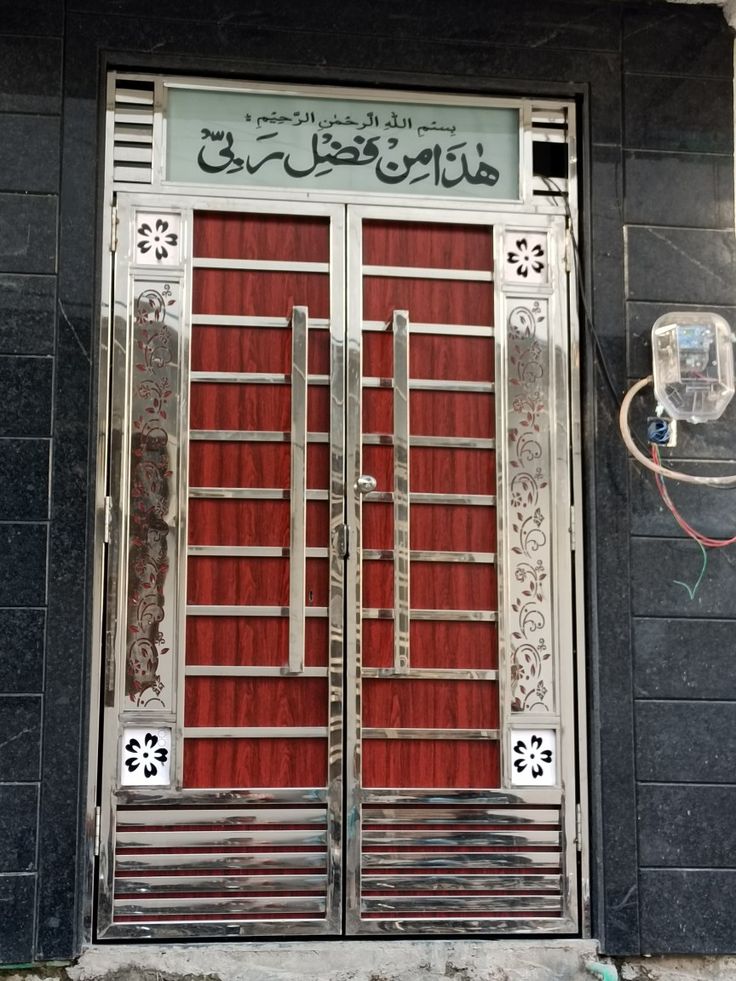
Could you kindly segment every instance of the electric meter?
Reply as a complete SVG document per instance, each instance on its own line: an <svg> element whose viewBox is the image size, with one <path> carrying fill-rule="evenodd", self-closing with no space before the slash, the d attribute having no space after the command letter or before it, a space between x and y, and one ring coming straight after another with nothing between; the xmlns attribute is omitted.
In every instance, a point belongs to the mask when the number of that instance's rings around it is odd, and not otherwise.
<svg viewBox="0 0 736 981"><path fill-rule="evenodd" d="M702 312L673 312L660 317L652 328L653 375L656 397L671 418L696 423L719 419L734 394L733 337L728 323L717 314Z"/></svg>

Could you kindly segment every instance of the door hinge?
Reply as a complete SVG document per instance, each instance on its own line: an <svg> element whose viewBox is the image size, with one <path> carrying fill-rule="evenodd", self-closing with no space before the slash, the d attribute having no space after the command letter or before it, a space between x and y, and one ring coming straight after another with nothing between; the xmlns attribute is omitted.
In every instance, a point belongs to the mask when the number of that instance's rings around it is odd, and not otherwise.
<svg viewBox="0 0 736 981"><path fill-rule="evenodd" d="M106 496L104 500L103 531L103 539L104 543L109 543L112 535L112 522L113 508L112 499L110 496Z"/></svg>
<svg viewBox="0 0 736 981"><path fill-rule="evenodd" d="M101 809L98 805L95 810L95 821L94 844L94 853L95 857L98 857L100 852L101 834Z"/></svg>
<svg viewBox="0 0 736 981"><path fill-rule="evenodd" d="M111 206L111 224L110 247L111 253L115 253L117 248L118 240L118 213L117 206Z"/></svg>
<svg viewBox="0 0 736 981"><path fill-rule="evenodd" d="M582 845L583 843L582 838L583 834L582 827L582 812L581 803L576 803L576 847L578 852L582 851Z"/></svg>
<svg viewBox="0 0 736 981"><path fill-rule="evenodd" d="M576 534L575 513L575 509L574 505L570 505L570 546L572 551L576 551Z"/></svg>
<svg viewBox="0 0 736 981"><path fill-rule="evenodd" d="M347 558L349 553L349 527L345 524L340 524L335 531L335 549L339 558Z"/></svg>

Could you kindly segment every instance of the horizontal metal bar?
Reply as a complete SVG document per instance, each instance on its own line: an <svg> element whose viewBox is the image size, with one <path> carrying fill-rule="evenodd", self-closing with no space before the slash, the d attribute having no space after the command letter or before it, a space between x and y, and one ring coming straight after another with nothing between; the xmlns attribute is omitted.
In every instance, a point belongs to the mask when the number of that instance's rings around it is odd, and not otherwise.
<svg viewBox="0 0 736 981"><path fill-rule="evenodd" d="M559 831L551 830L496 831L457 831L445 830L432 833L430 829L386 829L364 828L362 834L363 845L384 847L395 846L408 846L422 848L466 848L479 847L524 848L534 846L549 846L558 847L560 842Z"/></svg>
<svg viewBox="0 0 736 981"><path fill-rule="evenodd" d="M237 430L218 429L216 430L190 430L189 436L190 440L205 441L289 443L291 438L289 432ZM311 443L327 443L329 439L329 433L309 433L306 440Z"/></svg>
<svg viewBox="0 0 736 981"><path fill-rule="evenodd" d="M186 605L186 615L200 616L288 617L290 608L275 606L222 605ZM326 617L328 613L327 607L305 607L305 617Z"/></svg>
<svg viewBox="0 0 736 981"><path fill-rule="evenodd" d="M495 336L495 330L492 326L459 324L419 323L411 322L409 326L409 334L423 334L447 336L452 337L477 336L491 338ZM372 332L388 332L392 325L383 321L363 321L362 326L363 331Z"/></svg>
<svg viewBox="0 0 736 981"><path fill-rule="evenodd" d="M398 672L393 668L364 668L360 670L362 678L388 678L400 680L402 679L459 681L463 680L484 681L496 681L498 677L498 670L423 668L413 668L407 671Z"/></svg>
<svg viewBox="0 0 736 981"><path fill-rule="evenodd" d="M420 562L474 563L479 564L495 564L495 553L487 552L467 552L445 551L413 550L409 553L411 561ZM394 560L394 550L381 550L365 549L362 553L363 560Z"/></svg>
<svg viewBox="0 0 736 981"><path fill-rule="evenodd" d="M197 545L188 545L188 554L192 556L261 558L268 557L289 557L291 551L289 547L243 546ZM304 552L307 558L328 558L328 548L314 548L306 548Z"/></svg>
<svg viewBox="0 0 736 981"><path fill-rule="evenodd" d="M122 163L135 162L151 164L153 155L152 145L139 142L132 146L126 146L116 145L114 149L114 161Z"/></svg>
<svg viewBox="0 0 736 981"><path fill-rule="evenodd" d="M154 99L153 87L140 89L136 88L128 88L123 85L118 84L115 88L115 94L114 98L116 110L120 104L125 104L146 105L152 108Z"/></svg>
<svg viewBox="0 0 736 981"><path fill-rule="evenodd" d="M250 677L254 678L273 677L303 677L308 678L327 677L329 672L327 667L305 667L295 673L289 667L222 665L187 665L184 670L187 677Z"/></svg>
<svg viewBox="0 0 736 981"><path fill-rule="evenodd" d="M204 257L193 257L192 264L194 268L232 269L234 270L317 273L322 274L330 272L329 262L292 261Z"/></svg>
<svg viewBox="0 0 736 981"><path fill-rule="evenodd" d="M450 436L420 436L414 435L410 437L410 447L445 448L458 449L462 448L490 450L495 450L495 439L491 438L462 437ZM380 445L393 446L393 436L384 434L364 434L362 438L363 445Z"/></svg>
<svg viewBox="0 0 736 981"><path fill-rule="evenodd" d="M450 622L459 621L488 622L495 622L498 614L494 611L462 610L421 610L415 609L410 611L410 619L420 621L446 621ZM370 619L393 620L395 612L391 609L376 609L364 608L362 612L363 619Z"/></svg>
<svg viewBox="0 0 736 981"><path fill-rule="evenodd" d="M241 853L226 852L218 853L209 852L195 853L189 852L184 854L116 854L116 869L120 871L138 871L159 870L172 871L182 869L205 870L252 869L260 870L305 868L312 869L326 869L326 852L305 852Z"/></svg>
<svg viewBox="0 0 736 981"><path fill-rule="evenodd" d="M122 123L116 120L114 128L114 154L120 147L120 143L137 143L152 147L153 140L152 125L152 114L147 119L128 124Z"/></svg>
<svg viewBox="0 0 736 981"><path fill-rule="evenodd" d="M138 107L130 106L116 105L114 112L114 123L116 127L121 124L146 124L151 126L153 121L153 112L150 105Z"/></svg>
<svg viewBox="0 0 736 981"><path fill-rule="evenodd" d="M442 875L438 874L400 875L370 874L362 875L362 889L403 892L420 891L458 891L473 890L506 891L555 890L559 892L561 885L561 875L541 875L535 874L514 876L499 874Z"/></svg>
<svg viewBox="0 0 736 981"><path fill-rule="evenodd" d="M224 829L213 829L204 831L171 831L159 832L147 830L117 832L116 837L117 848L155 849L209 847L279 847L283 846L302 847L326 846L326 831L310 830L285 830L277 831L269 829L261 830L235 831Z"/></svg>
<svg viewBox="0 0 736 981"><path fill-rule="evenodd" d="M200 313L191 315L191 322L193 326L202 326L247 327L277 329L291 329L291 318L241 315L229 315ZM327 329L331 326L329 319L309 317L309 329Z"/></svg>
<svg viewBox="0 0 736 981"><path fill-rule="evenodd" d="M495 389L495 383L458 380L430 379L409 379L409 390L420 390L450 392L493 393ZM367 389L395 389L395 379L388 377L381 377L367 376L362 378L362 388Z"/></svg>
<svg viewBox="0 0 736 981"><path fill-rule="evenodd" d="M470 729L414 728L393 728L364 727L361 731L362 739L392 739L415 740L498 740L500 736L500 729Z"/></svg>
<svg viewBox="0 0 736 981"><path fill-rule="evenodd" d="M190 371L190 379L192 383L235 384L266 384L283 385L291 383L291 374L248 372L222 372ZM329 379L327 375L312 375L307 377L307 383L313 385L329 385Z"/></svg>
<svg viewBox="0 0 736 981"><path fill-rule="evenodd" d="M454 807L459 805L497 807L506 806L523 808L529 806L558 807L562 804L562 794L559 787L547 787L545 788L517 788L513 790L473 791L463 790L427 788L408 790L361 788L358 793L363 804L379 804L389 806L441 806Z"/></svg>
<svg viewBox="0 0 736 981"><path fill-rule="evenodd" d="M431 505L484 506L496 506L496 495L422 493L410 493L410 503L414 505L426 504ZM393 499L393 492L374 491L363 496L364 502L372 502L391 503Z"/></svg>
<svg viewBox="0 0 736 981"><path fill-rule="evenodd" d="M138 915L147 917L177 913L205 915L289 912L295 915L300 912L324 912L326 904L324 897L302 896L298 897L251 897L241 898L225 897L220 899L209 897L205 899L189 898L114 900L114 913L120 916L134 916Z"/></svg>
<svg viewBox="0 0 736 981"><path fill-rule="evenodd" d="M535 896L522 896L514 894L507 896L435 896L421 897L414 895L407 897L363 897L361 903L362 912L404 912L415 916L421 911L427 912L440 911L471 911L483 912L506 911L559 911L562 907L562 897L543 895Z"/></svg>
<svg viewBox="0 0 736 981"><path fill-rule="evenodd" d="M492 270L477 270L458 268L446 268L424 267L378 265L363 265L363 276L451 280L489 282L493 281Z"/></svg>
<svg viewBox="0 0 736 981"><path fill-rule="evenodd" d="M255 892L285 892L325 890L327 882L326 875L255 875L221 876L197 875L187 876L115 876L115 896L138 894L202 893Z"/></svg>
<svg viewBox="0 0 736 981"><path fill-rule="evenodd" d="M560 868L562 856L560 852L474 852L470 851L442 853L437 851L429 852L400 852L392 851L384 852L363 852L362 859L363 869L412 868L443 871L447 869L494 868L510 869L523 868Z"/></svg>
<svg viewBox="0 0 736 981"><path fill-rule="evenodd" d="M117 830L134 827L153 827L183 825L212 825L215 830L220 830L224 826L233 825L305 824L326 825L327 813L325 807L303 808L294 807L276 808L155 808L117 809Z"/></svg>
<svg viewBox="0 0 736 981"><path fill-rule="evenodd" d="M432 807L370 808L364 806L362 812L363 827L374 825L419 824L427 825L440 823L521 825L548 824L556 825L560 823L560 812L556 810L514 809L502 810L480 807Z"/></svg>
<svg viewBox="0 0 736 981"><path fill-rule="evenodd" d="M328 735L328 726L288 726L280 727L274 726L250 727L224 726L194 727L186 726L182 728L183 738L256 739L282 738L286 739L313 738L322 738Z"/></svg>
<svg viewBox="0 0 736 981"><path fill-rule="evenodd" d="M189 499L227 499L250 500L290 500L291 494L290 489L273 488L209 487L189 487ZM326 501L329 497L329 492L325 490L312 489L306 491L306 501Z"/></svg>

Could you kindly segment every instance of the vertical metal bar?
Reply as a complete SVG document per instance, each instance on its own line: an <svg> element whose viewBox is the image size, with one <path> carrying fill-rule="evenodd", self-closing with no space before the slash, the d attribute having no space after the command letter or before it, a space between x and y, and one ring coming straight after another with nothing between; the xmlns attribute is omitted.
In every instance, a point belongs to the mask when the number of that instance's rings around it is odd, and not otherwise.
<svg viewBox="0 0 736 981"><path fill-rule="evenodd" d="M409 314L406 310L394 310L392 319L393 337L394 389L393 409L394 415L394 451L393 455L394 489L394 667L397 672L406 673L410 667L409 636L409 598L410 576L409 543Z"/></svg>
<svg viewBox="0 0 736 981"><path fill-rule="evenodd" d="M291 319L292 335L291 407L291 484L290 553L289 642L289 671L295 673L302 672L304 665L305 581L306 488L307 400L308 314L308 308L304 306L294 306Z"/></svg>
<svg viewBox="0 0 736 981"><path fill-rule="evenodd" d="M344 207L335 205L330 215L330 418L330 480L329 497L330 519L329 650L329 697L328 802L328 843L325 927L327 932L338 934L342 931L343 842L344 694L344 557L338 547L345 520L345 375L344 360L345 338L345 229Z"/></svg>
<svg viewBox="0 0 736 981"><path fill-rule="evenodd" d="M346 371L347 427L346 450L346 484L350 491L347 498L347 521L350 538L346 575L346 607L349 612L346 619L346 731L345 764L346 785L345 824L347 840L345 856L346 933L352 935L360 932L361 818L361 780L362 752L361 742L362 572L361 530L362 498L357 489L357 481L362 471L362 319L363 313L362 248L362 219L358 208L347 206L347 356Z"/></svg>

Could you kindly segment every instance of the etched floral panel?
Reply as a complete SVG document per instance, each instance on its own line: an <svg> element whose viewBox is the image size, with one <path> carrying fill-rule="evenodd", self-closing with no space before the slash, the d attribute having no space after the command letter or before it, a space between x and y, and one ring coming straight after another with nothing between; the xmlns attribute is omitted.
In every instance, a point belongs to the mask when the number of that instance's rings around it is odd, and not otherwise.
<svg viewBox="0 0 736 981"><path fill-rule="evenodd" d="M552 492L551 486L549 325L547 299L510 300L507 322L507 354L508 364L506 466L504 520L506 577L505 631L507 642L507 669L512 713L555 712L551 575L552 543L551 538Z"/></svg>
<svg viewBox="0 0 736 981"><path fill-rule="evenodd" d="M548 245L547 234L543 232L508 230L504 236L504 262L505 280L508 285L543 284L548 283Z"/></svg>
<svg viewBox="0 0 736 981"><path fill-rule="evenodd" d="M171 710L173 706L173 653L176 647L177 599L177 492L178 452L180 316L180 284L139 282L135 284L131 370L131 408L129 458L127 601L125 694L127 709Z"/></svg>
<svg viewBox="0 0 736 981"><path fill-rule="evenodd" d="M159 213L137 212L134 231L135 262L139 264L161 266L171 266L178 265L180 261L181 235L181 216L175 213Z"/></svg>
<svg viewBox="0 0 736 981"><path fill-rule="evenodd" d="M156 728L136 727L125 727L122 734L121 749L120 786L156 786L169 785L171 781L171 729L167 727Z"/></svg>
<svg viewBox="0 0 736 981"><path fill-rule="evenodd" d="M557 766L556 749L557 735L554 729L511 729L509 733L511 769L511 783L515 786L554 786L557 782Z"/></svg>

